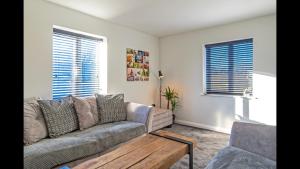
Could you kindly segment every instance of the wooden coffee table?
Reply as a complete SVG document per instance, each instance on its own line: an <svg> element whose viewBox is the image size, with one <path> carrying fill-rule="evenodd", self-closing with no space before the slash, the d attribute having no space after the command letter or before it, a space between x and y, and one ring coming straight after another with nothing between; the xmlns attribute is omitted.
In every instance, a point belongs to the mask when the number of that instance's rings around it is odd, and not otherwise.
<svg viewBox="0 0 300 169"><path fill-rule="evenodd" d="M190 161L189 161L191 169L193 166L193 147L195 147L196 143L194 139L175 133L161 130L147 134L146 134L131 140L112 151L99 157L94 158L84 162L72 168L75 169L124 169L128 168L135 169L166 169L170 167L177 161L182 158L185 154L189 154Z"/></svg>

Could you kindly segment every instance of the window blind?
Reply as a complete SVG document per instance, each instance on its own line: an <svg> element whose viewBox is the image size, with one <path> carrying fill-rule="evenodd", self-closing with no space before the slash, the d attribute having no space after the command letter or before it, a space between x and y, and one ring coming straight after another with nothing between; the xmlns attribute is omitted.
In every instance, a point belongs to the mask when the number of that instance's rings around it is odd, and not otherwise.
<svg viewBox="0 0 300 169"><path fill-rule="evenodd" d="M253 63L253 38L247 39L227 42L212 44L205 45L206 51L206 94L219 94L238 95L242 95L245 93L252 94L252 85Z"/></svg>
<svg viewBox="0 0 300 169"><path fill-rule="evenodd" d="M75 96L79 96L81 97L94 95L92 94L99 92L100 88L99 65L99 50L100 44L102 40L97 38L79 34L67 31L54 28L53 31L53 51L52 88L52 93L53 99L59 99L63 97L67 96L71 94Z"/></svg>

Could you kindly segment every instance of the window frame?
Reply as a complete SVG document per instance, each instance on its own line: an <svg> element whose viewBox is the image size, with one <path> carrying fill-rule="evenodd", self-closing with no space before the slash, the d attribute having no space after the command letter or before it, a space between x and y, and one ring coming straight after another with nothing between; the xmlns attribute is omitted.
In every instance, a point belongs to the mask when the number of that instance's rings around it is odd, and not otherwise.
<svg viewBox="0 0 300 169"><path fill-rule="evenodd" d="M207 42L203 44L202 45L202 52L203 60L202 58L203 72L202 77L203 81L202 86L202 91L201 95L204 96L211 96L216 97L214 96L221 97L229 97L238 98L243 97L241 98L246 98L250 99L255 98L253 95L253 84L252 87L252 95L250 96L238 95L230 94L212 93L207 93L207 89L206 82L207 82L206 75L206 62L207 58L206 53L206 45L215 45L219 44L228 43L232 42L237 41L249 40L252 39L253 53L252 60L253 58L253 73L254 71L254 51L255 53L254 47L255 42L253 37L246 37L242 38L223 41L213 42ZM253 83L253 77L252 79L252 85Z"/></svg>
<svg viewBox="0 0 300 169"><path fill-rule="evenodd" d="M56 25L53 25L51 31L52 45L51 46L51 58L52 63L51 70L51 97L53 100L53 65L53 39L54 29L61 31L66 31L68 34L73 33L74 33L75 37L77 35L80 37L85 37L93 39L97 39L101 41L100 45L100 49L98 58L97 58L100 69L99 70L99 84L100 86L99 93L103 94L107 94L107 49L108 51L107 44L107 39L105 36L101 36L85 32L69 28Z"/></svg>

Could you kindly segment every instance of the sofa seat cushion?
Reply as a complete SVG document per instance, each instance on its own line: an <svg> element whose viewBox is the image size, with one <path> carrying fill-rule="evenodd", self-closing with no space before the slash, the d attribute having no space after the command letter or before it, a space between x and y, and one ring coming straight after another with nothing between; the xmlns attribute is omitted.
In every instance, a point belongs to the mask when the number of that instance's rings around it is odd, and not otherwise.
<svg viewBox="0 0 300 169"><path fill-rule="evenodd" d="M227 147L219 151L217 155L213 157L213 158L209 163L205 169L242 169L240 168L247 169L276 169L276 162L267 158L244 150L231 146L227 146Z"/></svg>
<svg viewBox="0 0 300 169"><path fill-rule="evenodd" d="M97 150L95 149L97 142L91 138L87 138L65 137L58 137L60 138L46 139L31 145L24 147L24 169L49 169L57 165L83 157L93 154L97 153Z"/></svg>
<svg viewBox="0 0 300 169"><path fill-rule="evenodd" d="M82 131L78 131L71 133L67 135L73 137L88 138L92 138L97 140L97 148L98 152L100 152L120 143L125 142L131 139L141 135L145 133L145 125L141 123L129 121L122 121L118 122L108 123L105 124L97 125Z"/></svg>
<svg viewBox="0 0 300 169"><path fill-rule="evenodd" d="M144 124L135 122L125 121L121 121L119 122L109 123L101 125L97 125L82 131L78 130L74 132L61 136L57 138L45 139L33 144L29 146L24 146L24 169L49 169L62 164L85 157L99 153L108 149L120 143L125 142L131 139L141 135L145 132L145 128Z"/></svg>

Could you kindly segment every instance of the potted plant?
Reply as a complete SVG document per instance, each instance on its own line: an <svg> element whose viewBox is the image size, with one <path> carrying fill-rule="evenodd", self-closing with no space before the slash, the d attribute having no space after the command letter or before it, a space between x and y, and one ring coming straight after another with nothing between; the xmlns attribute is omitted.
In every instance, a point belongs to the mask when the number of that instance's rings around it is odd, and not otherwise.
<svg viewBox="0 0 300 169"><path fill-rule="evenodd" d="M162 96L164 96L166 98L167 102L167 109L169 109L169 105L171 100L173 99L177 99L178 97L178 96L177 92L173 89L172 89L168 86L165 90Z"/></svg>
<svg viewBox="0 0 300 169"><path fill-rule="evenodd" d="M167 109L169 109L169 105L171 102L171 110L173 113L173 124L175 120L175 115L174 113L175 109L179 106L178 95L178 93L173 89L172 89L168 86L165 90L162 96L164 96L167 100L168 101L167 104Z"/></svg>
<svg viewBox="0 0 300 169"><path fill-rule="evenodd" d="M175 113L174 112L175 110L179 105L178 97L176 98L171 99L171 109L173 113L172 116L173 114L173 125L175 121Z"/></svg>
<svg viewBox="0 0 300 169"><path fill-rule="evenodd" d="M178 96L177 98L176 98L171 99L170 103L171 101L171 109L174 114L175 109L179 106Z"/></svg>

